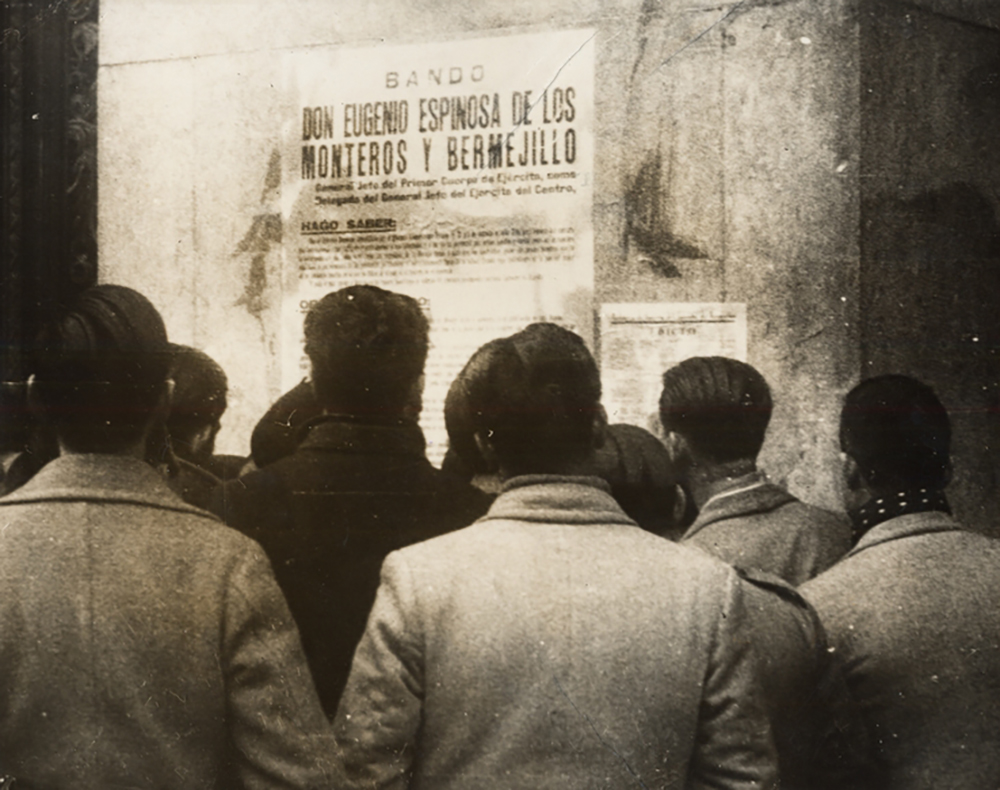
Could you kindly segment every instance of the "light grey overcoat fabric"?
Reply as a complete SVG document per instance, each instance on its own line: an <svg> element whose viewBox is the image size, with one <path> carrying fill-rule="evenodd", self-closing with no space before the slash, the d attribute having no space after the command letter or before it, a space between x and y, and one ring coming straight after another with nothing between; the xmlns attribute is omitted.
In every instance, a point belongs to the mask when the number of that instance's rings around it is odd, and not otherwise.
<svg viewBox="0 0 1000 790"><path fill-rule="evenodd" d="M0 501L0 768L40 788L291 788L328 787L332 736L315 695L296 630L264 554L256 544L178 498L149 466L135 459L103 455L75 455L55 459L19 490Z"/></svg>
<svg viewBox="0 0 1000 790"><path fill-rule="evenodd" d="M880 756L888 773L886 790L996 790L1000 785L1000 541L964 530L946 513L932 512L900 516L873 527L843 561L799 589L816 608L830 640L846 666L848 685L874 730Z"/></svg>
<svg viewBox="0 0 1000 790"><path fill-rule="evenodd" d="M726 562L736 566L774 574L795 587L824 571L846 554L850 547L851 533L849 521L846 517L803 503L781 488L769 482L761 472L755 472L722 485L705 504L681 540L698 546Z"/></svg>
<svg viewBox="0 0 1000 790"><path fill-rule="evenodd" d="M868 780L873 776L871 738L847 689L843 671L835 651L831 653L824 630L815 611L796 589L771 573L736 568L744 584L746 603L761 675L766 709L771 719L772 730L778 754L782 790L881 790L880 786Z"/></svg>
<svg viewBox="0 0 1000 790"><path fill-rule="evenodd" d="M487 515L469 528L392 553L384 563L380 590L334 723L353 786L435 788L762 788L774 785L776 766L769 726L761 706L740 582L732 569L712 558L642 531L619 509L602 480L527 476L509 481Z"/></svg>

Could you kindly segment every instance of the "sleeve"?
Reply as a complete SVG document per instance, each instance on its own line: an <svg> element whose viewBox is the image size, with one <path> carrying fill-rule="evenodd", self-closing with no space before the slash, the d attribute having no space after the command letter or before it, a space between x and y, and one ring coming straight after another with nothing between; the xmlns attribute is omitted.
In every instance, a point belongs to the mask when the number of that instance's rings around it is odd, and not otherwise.
<svg viewBox="0 0 1000 790"><path fill-rule="evenodd" d="M241 786L249 790L340 787L341 782L336 772L334 735L319 702L300 643L298 632L265 555L254 543L233 573L227 594L222 655L226 693L227 721L234 762L233 771Z"/></svg>
<svg viewBox="0 0 1000 790"><path fill-rule="evenodd" d="M368 788L405 788L409 781L422 714L423 686L423 647L411 580L403 560L397 552L388 556L383 565L379 590L364 634L356 651L350 675L334 721L334 730L348 779L347 787Z"/></svg>
<svg viewBox="0 0 1000 790"><path fill-rule="evenodd" d="M761 790L778 787L777 760L770 726L763 703L759 675L751 642L751 631L743 600L741 584L734 571L730 571L722 610L719 614L703 688L695 747L686 787L693 789Z"/></svg>
<svg viewBox="0 0 1000 790"><path fill-rule="evenodd" d="M874 734L865 721L859 707L848 690L841 660L833 653L829 653L822 669L817 696L816 710L822 717L816 725L816 738L813 785L819 790L849 787L855 790L877 790L889 785L889 767L879 758L878 747Z"/></svg>
<svg viewBox="0 0 1000 790"><path fill-rule="evenodd" d="M819 678L814 708L817 720L814 726L815 737L812 784L817 790L831 790L848 787L854 790L877 790L889 785L888 766L881 760L874 733L865 720L861 709L849 691L843 657L829 644L824 630L817 616L816 626L820 636Z"/></svg>

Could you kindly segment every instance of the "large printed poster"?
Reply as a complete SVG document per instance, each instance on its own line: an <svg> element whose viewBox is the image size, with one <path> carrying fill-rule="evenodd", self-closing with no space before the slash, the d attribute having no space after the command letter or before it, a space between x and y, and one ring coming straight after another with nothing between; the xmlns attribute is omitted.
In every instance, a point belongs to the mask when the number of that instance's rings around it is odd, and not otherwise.
<svg viewBox="0 0 1000 790"><path fill-rule="evenodd" d="M432 460L440 460L446 446L442 409L447 388L471 353L483 343L537 320L551 320L574 329L591 341L593 262L592 222L594 30L572 30L402 46L326 47L288 55L285 66L287 114L283 127L283 221L282 386L287 390L301 379L308 365L302 354L302 320L311 303L330 291L355 283L369 283L416 297L430 319L432 348L427 369L422 422Z"/></svg>

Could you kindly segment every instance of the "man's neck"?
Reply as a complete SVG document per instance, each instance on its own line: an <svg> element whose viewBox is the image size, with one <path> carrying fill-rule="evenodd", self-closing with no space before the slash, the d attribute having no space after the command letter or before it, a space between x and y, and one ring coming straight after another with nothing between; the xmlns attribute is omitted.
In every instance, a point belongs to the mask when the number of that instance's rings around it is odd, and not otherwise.
<svg viewBox="0 0 1000 790"><path fill-rule="evenodd" d="M731 485L737 480L757 471L755 459L741 459L729 462L717 463L699 459L689 468L688 483L692 495L698 508L701 509L710 498Z"/></svg>
<svg viewBox="0 0 1000 790"><path fill-rule="evenodd" d="M59 455L63 456L97 454L133 458L140 460L145 460L146 454L146 446L145 437L143 439L132 445L113 452L105 450L99 451L92 451L70 448L59 438Z"/></svg>
<svg viewBox="0 0 1000 790"><path fill-rule="evenodd" d="M554 463L543 469L522 470L505 466L501 463L499 471L499 476L502 481L528 474L539 474L554 475L566 477L587 476L600 476L596 460L592 454L588 457L564 461L560 463Z"/></svg>

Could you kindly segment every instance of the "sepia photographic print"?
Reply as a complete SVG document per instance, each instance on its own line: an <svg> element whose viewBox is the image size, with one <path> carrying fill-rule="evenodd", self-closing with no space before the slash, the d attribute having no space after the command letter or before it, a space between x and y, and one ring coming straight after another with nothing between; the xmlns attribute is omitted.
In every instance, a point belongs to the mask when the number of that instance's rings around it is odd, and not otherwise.
<svg viewBox="0 0 1000 790"><path fill-rule="evenodd" d="M1000 5L985 0L4 0L0 434L0 787L65 788L991 788L1000 786L1000 44Z"/></svg>

